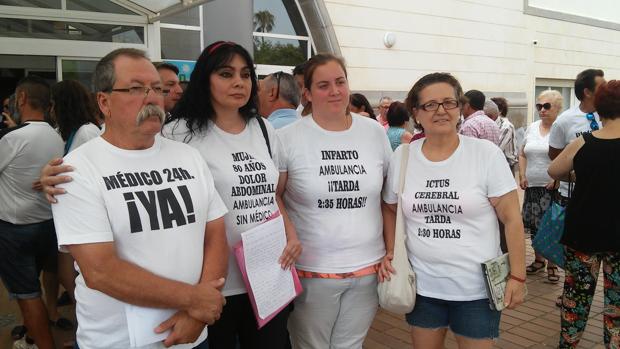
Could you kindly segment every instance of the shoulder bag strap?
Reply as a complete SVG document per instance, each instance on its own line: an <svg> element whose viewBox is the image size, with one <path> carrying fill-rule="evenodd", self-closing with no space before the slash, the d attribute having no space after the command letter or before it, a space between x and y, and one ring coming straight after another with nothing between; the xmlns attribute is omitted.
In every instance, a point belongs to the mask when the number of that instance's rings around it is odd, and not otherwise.
<svg viewBox="0 0 620 349"><path fill-rule="evenodd" d="M263 116L257 115L256 117L261 129L263 136L265 140L270 157L274 157L272 155L270 144L270 142L266 126L262 117Z"/></svg>

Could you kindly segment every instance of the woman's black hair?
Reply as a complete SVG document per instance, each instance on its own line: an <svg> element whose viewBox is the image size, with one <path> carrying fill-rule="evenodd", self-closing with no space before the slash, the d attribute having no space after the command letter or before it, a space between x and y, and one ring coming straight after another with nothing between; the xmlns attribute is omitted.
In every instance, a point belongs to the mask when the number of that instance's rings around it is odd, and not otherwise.
<svg viewBox="0 0 620 349"><path fill-rule="evenodd" d="M386 114L386 116L389 126L395 127L399 127L404 125L408 121L410 117L405 104L401 102L395 101L390 106Z"/></svg>
<svg viewBox="0 0 620 349"><path fill-rule="evenodd" d="M359 108L364 107L364 111L369 114L369 117L374 120L376 120L376 116L373 109L371 105L367 99L363 94L358 93L354 93L352 94L351 95L351 104L357 108Z"/></svg>
<svg viewBox="0 0 620 349"><path fill-rule="evenodd" d="M89 91L85 86L78 81L72 80L64 80L53 85L51 89L51 96L56 123L58 126L62 139L66 141L72 132L76 131L84 124L91 123L98 127L98 123L95 116L97 112Z"/></svg>
<svg viewBox="0 0 620 349"><path fill-rule="evenodd" d="M241 46L233 42L218 41L205 48L198 59L187 86L182 96L173 109L166 123L182 119L186 121L186 125L190 133L187 141L198 132L206 130L209 120L213 120L215 116L215 111L213 107L211 98L210 81L211 74L231 61L236 54L242 57L250 70L252 86L249 101L239 109L240 114L247 120L257 115L257 82L256 73L253 61L248 51Z"/></svg>

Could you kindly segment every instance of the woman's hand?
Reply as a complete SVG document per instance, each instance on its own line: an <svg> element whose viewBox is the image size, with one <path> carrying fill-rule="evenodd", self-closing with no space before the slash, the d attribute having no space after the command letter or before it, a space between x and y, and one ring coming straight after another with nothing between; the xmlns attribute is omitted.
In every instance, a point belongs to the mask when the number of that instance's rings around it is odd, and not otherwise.
<svg viewBox="0 0 620 349"><path fill-rule="evenodd" d="M528 185L528 182L526 178L524 177L520 179L520 188L524 190L527 189Z"/></svg>
<svg viewBox="0 0 620 349"><path fill-rule="evenodd" d="M557 189L556 184L559 184L559 182L553 181L549 182L545 187L547 190L552 190Z"/></svg>
<svg viewBox="0 0 620 349"><path fill-rule="evenodd" d="M519 305L524 302L525 294L526 292L525 283L512 279L508 279L506 286L504 300L505 305L509 309L515 309Z"/></svg>
<svg viewBox="0 0 620 349"><path fill-rule="evenodd" d="M379 283L380 282L389 281L390 279L390 275L396 273L395 269L393 268L391 263L394 257L393 252L388 252L383 258L380 264L380 266L377 275Z"/></svg>
<svg viewBox="0 0 620 349"><path fill-rule="evenodd" d="M68 165L62 165L64 159L60 158L54 158L43 167L40 180L43 192L46 194L46 198L50 204L57 202L55 195L60 195L66 192L64 189L54 187L59 184L70 182L73 179L69 176L65 175L60 176L59 174L61 173L73 171L72 167Z"/></svg>
<svg viewBox="0 0 620 349"><path fill-rule="evenodd" d="M279 262L284 270L289 269L295 262L301 253L302 251L302 247L300 241L295 238L293 239L289 239L285 248L280 258L279 257Z"/></svg>

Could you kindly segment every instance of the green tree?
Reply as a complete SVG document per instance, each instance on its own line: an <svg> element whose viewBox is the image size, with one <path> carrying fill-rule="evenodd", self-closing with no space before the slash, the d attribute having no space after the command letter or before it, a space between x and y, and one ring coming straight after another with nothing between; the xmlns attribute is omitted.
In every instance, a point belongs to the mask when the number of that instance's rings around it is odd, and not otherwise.
<svg viewBox="0 0 620 349"><path fill-rule="evenodd" d="M275 16L267 10L263 10L255 13L253 19L253 24L256 32L260 32L264 33L272 31L275 21ZM264 38L261 38L261 40L264 44Z"/></svg>

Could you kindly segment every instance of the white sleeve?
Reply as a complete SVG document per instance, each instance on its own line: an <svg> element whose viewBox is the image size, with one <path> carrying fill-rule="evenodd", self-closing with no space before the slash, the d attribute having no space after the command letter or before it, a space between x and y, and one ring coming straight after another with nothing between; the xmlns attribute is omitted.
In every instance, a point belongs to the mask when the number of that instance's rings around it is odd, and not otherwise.
<svg viewBox="0 0 620 349"><path fill-rule="evenodd" d="M383 143L382 151L383 157L383 176L386 177L388 173L391 160L393 153L389 140L387 136L387 133L382 128L381 132Z"/></svg>
<svg viewBox="0 0 620 349"><path fill-rule="evenodd" d="M499 197L513 190L517 190L516 181L502 151L497 147L489 147L487 152L488 156L484 158L484 162L486 165L486 189L487 197Z"/></svg>
<svg viewBox="0 0 620 349"><path fill-rule="evenodd" d="M565 140L565 134L561 120L558 120L552 124L549 136L549 146L558 149L564 149L567 144Z"/></svg>
<svg viewBox="0 0 620 349"><path fill-rule="evenodd" d="M288 172L288 156L287 147L284 146L284 142L285 134L279 130L275 132L276 134L276 141L277 145L274 150L278 152L274 160L276 162L276 166L280 172Z"/></svg>
<svg viewBox="0 0 620 349"><path fill-rule="evenodd" d="M2 172L8 165L17 155L17 151L15 147L9 142L6 133L4 137L0 138L0 172Z"/></svg>
<svg viewBox="0 0 620 349"><path fill-rule="evenodd" d="M208 166L204 160L197 151L195 155L200 166L204 184L208 199L207 212L207 222L209 222L219 218L225 215L228 211L219 194L215 188L214 180L211 172Z"/></svg>
<svg viewBox="0 0 620 349"><path fill-rule="evenodd" d="M51 205L59 247L67 245L93 243L114 241L113 234L105 205L104 199L96 184L92 182L97 177L84 172L85 164L75 166L75 170L70 173L72 181L56 186L66 190L65 194L56 196L58 203Z"/></svg>
<svg viewBox="0 0 620 349"><path fill-rule="evenodd" d="M101 134L101 130L96 126L92 124L87 124L82 126L78 129L70 147L69 152L70 152L92 139L97 137Z"/></svg>
<svg viewBox="0 0 620 349"><path fill-rule="evenodd" d="M383 189L382 198L383 196L383 201L389 204L396 204L398 201L399 182L400 168L402 160L402 153L405 146L411 146L408 144L401 144L391 155L390 161Z"/></svg>

